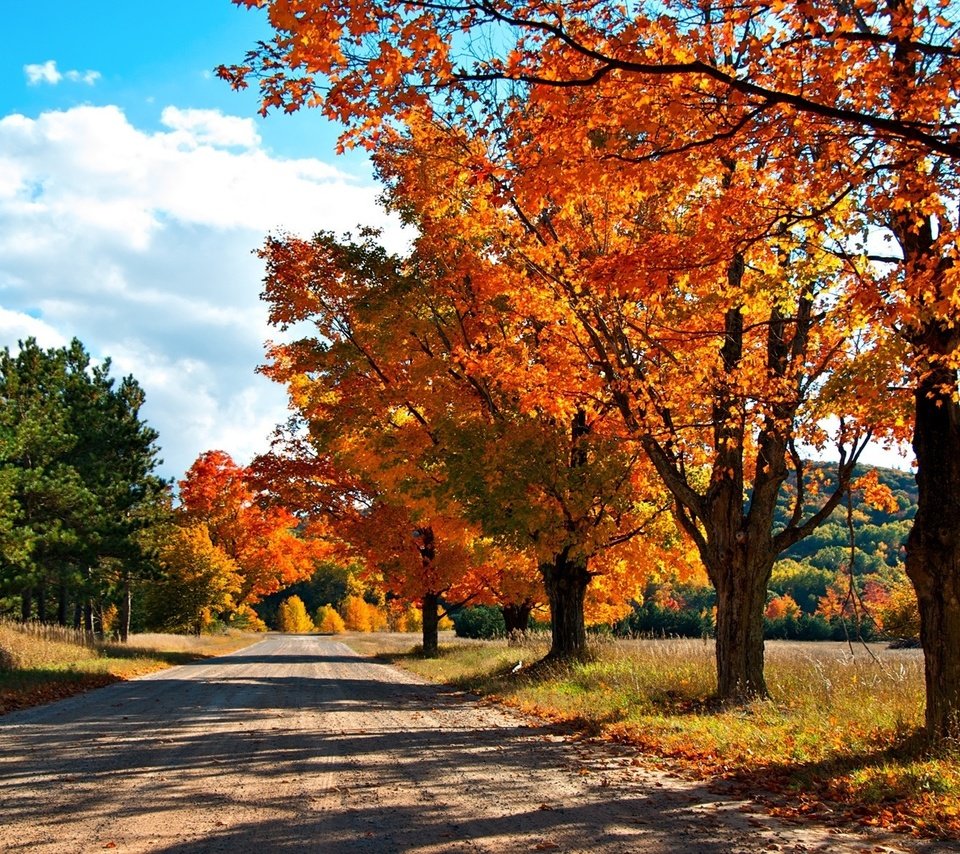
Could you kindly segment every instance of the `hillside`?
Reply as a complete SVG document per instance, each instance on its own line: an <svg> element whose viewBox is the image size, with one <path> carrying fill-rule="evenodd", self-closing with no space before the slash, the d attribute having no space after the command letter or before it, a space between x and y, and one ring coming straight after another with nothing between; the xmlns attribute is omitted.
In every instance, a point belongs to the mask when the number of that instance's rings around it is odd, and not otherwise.
<svg viewBox="0 0 960 854"><path fill-rule="evenodd" d="M807 639L846 639L852 624L860 624L864 636L872 636L878 628L895 637L912 637L915 632L915 600L904 570L904 546L916 511L917 489L913 473L891 469L859 466L855 477L875 470L878 481L891 491L897 510L869 506L855 492L849 514L854 540L853 586L850 574L851 545L847 503L842 503L814 533L787 551L776 564L768 587L767 636ZM641 603L617 630L634 633L697 636L713 632L713 589L669 582L649 585ZM777 524L785 527L796 490L792 482L784 488L778 507ZM834 481L829 465L816 466L821 493L830 489ZM813 512L812 502L804 510Z"/></svg>

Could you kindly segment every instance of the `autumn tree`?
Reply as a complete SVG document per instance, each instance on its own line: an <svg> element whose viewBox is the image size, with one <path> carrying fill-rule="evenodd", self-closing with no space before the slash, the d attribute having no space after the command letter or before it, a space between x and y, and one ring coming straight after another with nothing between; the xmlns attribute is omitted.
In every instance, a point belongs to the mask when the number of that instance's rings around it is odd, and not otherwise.
<svg viewBox="0 0 960 854"><path fill-rule="evenodd" d="M146 607L149 622L168 631L188 631L199 635L222 615L235 609L242 582L240 569L235 561L213 542L205 523L194 523L185 525L172 524L154 532L158 563L162 571L149 587L146 596Z"/></svg>
<svg viewBox="0 0 960 854"><path fill-rule="evenodd" d="M330 604L319 606L316 612L314 620L315 625L318 632L323 633L337 634L345 630L345 624L341 616Z"/></svg>
<svg viewBox="0 0 960 854"><path fill-rule="evenodd" d="M637 80L669 90L671 101L687 102L693 99L735 102L743 113L724 135L749 135L766 121L796 118L833 124L854 139L867 135L903 142L930 153L955 158L960 152L954 123L957 97L951 82L960 57L954 41L956 24L946 3L935 7L895 2L880 5L862 0L842 5L816 0L801 7L750 0L732 6L696 5L680 0L624 6L611 0L553 0L532 5L514 0L494 3L489 0L408 0L402 4L341 0L233 0L238 6L266 8L276 36L248 53L243 64L219 67L218 74L239 89L254 78L260 87L263 111L318 106L341 122L360 125L359 112L375 130L378 119L431 100L454 110L476 100L476 92L503 82L571 89L590 88L611 79L620 84ZM562 51L566 64L544 68L542 57ZM918 103L903 100L905 72Z"/></svg>
<svg viewBox="0 0 960 854"><path fill-rule="evenodd" d="M958 154L955 21L949 6L889 2L770 4L755 1L717 8L677 2L623 6L612 3L433 3L246 2L240 5L267 6L277 36L251 53L244 65L220 72L237 87L258 75L265 107L318 105L356 130L345 142L376 147L381 130L413 104L443 109L447 118L464 117L483 133L496 137L499 111L476 107L483 94L507 107L524 109L523 98L509 102L510 83L534 90L622 93L625 113L607 106L605 122L590 129L596 139L615 142L612 158L661 158L732 142L748 148L759 138L769 143L763 156L795 174L798 169L833 191L834 199L856 198L864 217L847 220L848 233L857 235L863 225L892 233L898 251L880 254L842 240L837 247L862 276L863 303L908 345L915 401L914 448L918 461L919 511L908 545L908 572L918 592L927 675L927 729L934 738L956 734L960 726L960 546L953 534L960 526L960 420L957 389L956 289L954 285L955 199ZM863 262L872 254L888 263L889 275L873 276ZM688 134L674 134L682 114ZM664 117L651 129L645 116Z"/></svg>
<svg viewBox="0 0 960 854"><path fill-rule="evenodd" d="M293 595L284 600L279 607L277 617L279 631L286 633L309 633L314 631L316 627L308 615L304 604L300 597Z"/></svg>
<svg viewBox="0 0 960 854"><path fill-rule="evenodd" d="M495 159L473 138L429 120L410 119L407 136L395 135L376 157L399 210L417 212L417 222L437 257L469 259L448 275L469 280L477 304L495 305L501 318L535 306L536 336L484 337L486 352L473 358L474 368L482 360L521 396L521 406L552 398L557 406L588 398L620 413L622 421L597 422L615 440L634 439L675 499L678 521L697 546L718 594L718 666L720 695L730 698L764 693L762 622L767 583L775 558L825 520L844 493L879 410L857 399L847 379L860 363L881 374L888 368L883 345L860 321L839 261L820 258L805 225L790 229L776 224L792 210L794 186L778 190L779 175L735 166L732 161L695 162L666 180L656 165L625 163L615 172L601 147L573 122L553 144L581 152L578 172L557 172L545 138L532 128L554 128L579 106L554 97L553 103L527 103L530 132L513 135L521 142ZM802 441L823 446L829 438L819 422L832 413L840 414L838 477L819 505L806 514L807 467L797 449ZM801 495L784 530L775 530L774 512L781 489L791 471Z"/></svg>
<svg viewBox="0 0 960 854"><path fill-rule="evenodd" d="M662 515L661 495L644 492L638 464L640 451L600 437L597 424L613 410L595 411L586 399L576 402L549 396L520 408L515 391L483 367L498 346L535 334L539 319L524 313L517 318L477 300L469 277L442 275L438 268L454 261L431 254L425 244L407 261L387 255L371 241L341 244L326 234L312 240L270 239L264 252L268 265L266 293L273 322L283 325L311 321L319 336L273 347L266 372L287 384L296 405L307 415L311 440L333 449L357 471L377 479L379 494L403 493L407 505L430 503L430 525L404 521L388 526L371 510L361 514L360 522L400 532L392 552L407 568L386 577L411 578L417 560L424 566L451 565L440 549L463 555L482 591L495 562L481 557L488 547L455 520L459 517L512 548L534 554L551 606L554 657L581 655L585 646L584 599L589 583L616 585L625 604L639 581L640 567L611 562L607 573L595 571L589 561L602 550L621 545ZM381 503L378 513L403 519L410 511ZM403 532L413 528L417 542L406 541ZM439 526L447 532L443 541L436 536ZM389 538L376 534L378 548Z"/></svg>
<svg viewBox="0 0 960 854"><path fill-rule="evenodd" d="M288 509L272 503L260 504L248 482L250 472L221 451L208 451L199 456L180 483L181 510L188 521L205 524L214 544L225 552L239 567L241 581L237 604L253 604L263 597L310 576L314 569L315 543L299 534L300 522Z"/></svg>

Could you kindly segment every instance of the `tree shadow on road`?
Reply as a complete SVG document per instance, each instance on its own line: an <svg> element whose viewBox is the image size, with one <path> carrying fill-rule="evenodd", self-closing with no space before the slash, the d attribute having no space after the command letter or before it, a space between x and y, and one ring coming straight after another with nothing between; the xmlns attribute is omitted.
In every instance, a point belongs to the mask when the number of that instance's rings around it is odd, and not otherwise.
<svg viewBox="0 0 960 854"><path fill-rule="evenodd" d="M569 744L558 731L494 712L484 717L459 692L417 682L413 677L328 646L298 654L241 654L218 659L207 668L190 666L106 688L93 694L0 720L0 817L7 828L55 827L67 851L72 822L90 822L110 838L83 838L80 847L124 846L145 825L159 833L147 850L168 852L320 851L334 854L363 852L489 850L677 851L711 853L757 850L757 832L773 843L777 833L750 825L735 799L718 793L708 782L659 785L650 777L630 778L624 768L634 753L611 747L606 751Z"/></svg>

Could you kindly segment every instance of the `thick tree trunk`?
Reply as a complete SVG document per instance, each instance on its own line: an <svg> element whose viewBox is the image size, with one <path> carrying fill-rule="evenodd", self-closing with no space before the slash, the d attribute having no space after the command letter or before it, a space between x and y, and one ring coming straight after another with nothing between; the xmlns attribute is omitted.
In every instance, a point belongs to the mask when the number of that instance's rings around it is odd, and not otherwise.
<svg viewBox="0 0 960 854"><path fill-rule="evenodd" d="M33 609L33 590L29 588L22 591L21 596L21 620L25 622L29 621L32 617Z"/></svg>
<svg viewBox="0 0 960 854"><path fill-rule="evenodd" d="M532 604L528 602L501 605L505 626L506 633L509 637L512 633L527 632L529 625L529 620L532 610Z"/></svg>
<svg viewBox="0 0 960 854"><path fill-rule="evenodd" d="M94 622L93 603L88 600L83 607L83 627L85 632L91 636L94 634Z"/></svg>
<svg viewBox="0 0 960 854"><path fill-rule="evenodd" d="M711 574L717 592L716 651L718 694L721 701L739 703L767 694L764 676L763 614L766 601L767 584L772 570L772 560L751 564L743 560L717 569Z"/></svg>
<svg viewBox="0 0 960 854"><path fill-rule="evenodd" d="M436 593L425 593L422 600L422 640L423 656L428 657L437 657L439 653L438 626L439 620L438 614L439 598Z"/></svg>
<svg viewBox="0 0 960 854"><path fill-rule="evenodd" d="M548 658L555 659L571 659L584 657L586 650L586 636L584 616L584 598L590 579L585 560L570 560L567 550L556 557L553 563L541 564L540 568L551 609L551 626L552 642Z"/></svg>
<svg viewBox="0 0 960 854"><path fill-rule="evenodd" d="M917 460L918 510L907 543L906 570L917 592L925 666L926 690L926 729L931 740L960 739L960 406L956 403L957 379L954 372L940 368L931 370L921 380L916 391L916 419L913 445Z"/></svg>
<svg viewBox="0 0 960 854"><path fill-rule="evenodd" d="M763 628L762 619L767 580L772 566L772 557L767 567L758 564L753 555L763 540L769 539L773 513L778 485L762 474L753 485L749 514L744 508L744 431L739 401L735 392L721 384L716 390L713 405L715 459L708 496L705 521L707 548L701 547L701 555L717 593L716 650L718 697L725 702L743 702L766 693L763 669ZM743 355L744 321L742 310L738 307L727 310L725 320L725 336L721 354L725 375L733 377L739 368ZM743 256L738 254L727 271L731 285L740 285L744 270ZM772 372L783 367L776 362L783 356L778 342L770 341L768 364ZM769 446L775 437L766 430L760 438L759 453L769 456ZM771 336L779 324L770 322ZM783 466L782 449L777 464ZM761 495L757 490L762 482L765 486Z"/></svg>

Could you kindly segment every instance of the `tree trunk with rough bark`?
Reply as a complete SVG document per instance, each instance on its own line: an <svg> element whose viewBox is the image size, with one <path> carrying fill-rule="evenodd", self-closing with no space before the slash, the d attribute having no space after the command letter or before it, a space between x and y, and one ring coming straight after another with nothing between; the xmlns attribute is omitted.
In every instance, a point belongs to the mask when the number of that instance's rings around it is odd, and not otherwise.
<svg viewBox="0 0 960 854"><path fill-rule="evenodd" d="M88 600L83 607L83 627L85 632L91 636L94 634L94 620L93 603Z"/></svg>
<svg viewBox="0 0 960 854"><path fill-rule="evenodd" d="M750 564L743 558L731 561L710 574L717 593L716 634L716 652L718 695L724 702L744 702L767 693L764 675L763 617L767 587L774 561Z"/></svg>
<svg viewBox="0 0 960 854"><path fill-rule="evenodd" d="M586 652L586 636L584 614L584 599L590 576L585 561L569 559L569 550L565 550L551 563L541 564L540 568L551 609L551 647L547 658L563 660L582 658Z"/></svg>
<svg viewBox="0 0 960 854"><path fill-rule="evenodd" d="M120 641L124 643L128 642L130 631L132 596L131 587L129 577L125 577L120 607L118 631Z"/></svg>
<svg viewBox="0 0 960 854"><path fill-rule="evenodd" d="M509 636L514 633L523 632L527 632L529 625L529 620L532 610L532 605L528 602L501 605L504 621L506 634Z"/></svg>
<svg viewBox="0 0 960 854"><path fill-rule="evenodd" d="M950 288L947 276L954 264L953 256L939 245L936 216L918 217L908 206L895 218L892 226L903 252L905 276L924 284L915 304L920 310L920 319L912 326L903 326L898 332L914 349L916 378L914 396L915 416L913 446L917 462L918 508L906 546L906 571L917 593L925 667L926 701L925 724L929 740L940 743L960 739L960 412L956 356L960 343L960 331L954 318L927 311L926 300L947 300Z"/></svg>
<svg viewBox="0 0 960 854"><path fill-rule="evenodd" d="M424 594L422 601L422 640L423 656L432 658L439 656L439 647L438 630L439 618L438 614L439 598L437 594L429 592Z"/></svg>
<svg viewBox="0 0 960 854"><path fill-rule="evenodd" d="M926 699L925 723L928 736L936 742L960 739L960 406L956 403L957 379L954 371L933 368L919 381L915 396L916 416L913 445L917 460L918 510L907 543L906 570L917 592L925 665Z"/></svg>

